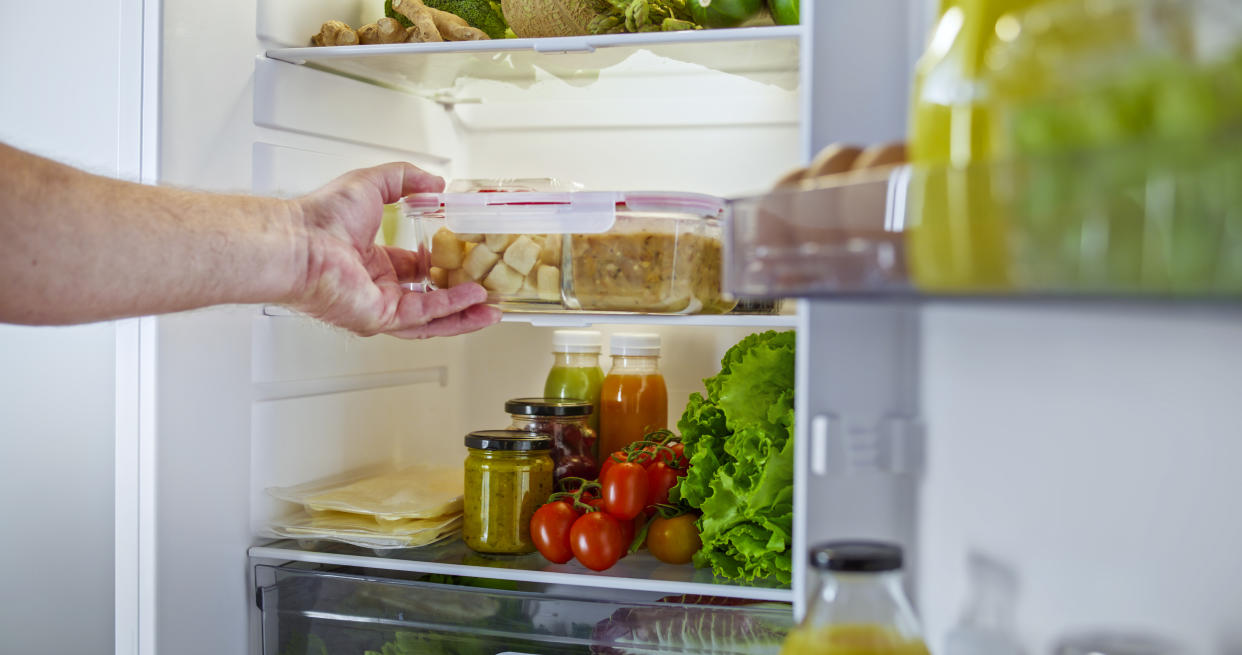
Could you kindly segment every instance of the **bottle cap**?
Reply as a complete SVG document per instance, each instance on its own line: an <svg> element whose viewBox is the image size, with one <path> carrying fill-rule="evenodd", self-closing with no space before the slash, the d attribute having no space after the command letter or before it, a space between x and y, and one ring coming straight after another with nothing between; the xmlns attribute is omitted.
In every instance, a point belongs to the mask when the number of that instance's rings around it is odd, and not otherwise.
<svg viewBox="0 0 1242 655"><path fill-rule="evenodd" d="M615 333L611 336L610 345L611 354L615 356L658 356L660 352L660 338L659 334L643 333Z"/></svg>
<svg viewBox="0 0 1242 655"><path fill-rule="evenodd" d="M821 544L811 549L810 562L814 568L839 572L883 572L899 570L903 567L903 552L899 545L884 542L868 541L835 541Z"/></svg>
<svg viewBox="0 0 1242 655"><path fill-rule="evenodd" d="M597 353L601 352L602 338L600 332L587 330L555 330L553 337L553 351L564 353Z"/></svg>
<svg viewBox="0 0 1242 655"><path fill-rule="evenodd" d="M482 430L469 433L464 439L466 447L479 450L522 451L550 450L552 443L551 438L536 433L513 430Z"/></svg>
<svg viewBox="0 0 1242 655"><path fill-rule="evenodd" d="M510 399L505 404L505 411L512 415L543 416L587 416L593 412L593 406L589 401L578 399L567 399L535 397Z"/></svg>

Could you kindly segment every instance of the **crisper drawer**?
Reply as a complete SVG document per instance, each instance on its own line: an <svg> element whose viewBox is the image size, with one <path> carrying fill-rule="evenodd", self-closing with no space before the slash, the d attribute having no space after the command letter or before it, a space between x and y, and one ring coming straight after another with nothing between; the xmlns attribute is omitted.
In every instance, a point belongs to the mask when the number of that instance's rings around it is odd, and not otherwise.
<svg viewBox="0 0 1242 655"><path fill-rule="evenodd" d="M496 655L503 653L550 655L612 655L678 653L693 655L776 654L792 624L792 607L788 604L678 596L662 599L625 591L579 588L567 592L505 581L292 563L282 566L256 565L264 655L380 654L385 655Z"/></svg>

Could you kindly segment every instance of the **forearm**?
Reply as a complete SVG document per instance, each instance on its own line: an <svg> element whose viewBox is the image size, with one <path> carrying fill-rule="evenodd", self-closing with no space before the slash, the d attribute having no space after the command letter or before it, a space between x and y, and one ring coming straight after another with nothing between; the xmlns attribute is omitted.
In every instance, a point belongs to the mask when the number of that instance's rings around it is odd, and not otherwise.
<svg viewBox="0 0 1242 655"><path fill-rule="evenodd" d="M306 261L306 239L296 204L275 199L207 194L126 183L93 175L0 145L0 274L5 282L0 294L0 322L51 324L72 323L183 310L218 303L279 302L288 300L303 278Z"/></svg>

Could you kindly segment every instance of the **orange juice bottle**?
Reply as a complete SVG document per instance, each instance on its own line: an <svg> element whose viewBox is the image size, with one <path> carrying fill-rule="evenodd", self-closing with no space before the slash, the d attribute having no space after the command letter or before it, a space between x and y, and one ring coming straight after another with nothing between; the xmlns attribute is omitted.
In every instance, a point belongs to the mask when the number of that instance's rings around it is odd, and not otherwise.
<svg viewBox="0 0 1242 655"><path fill-rule="evenodd" d="M661 340L657 334L617 333L611 336L610 347L613 365L603 382L600 396L598 452L601 459L635 441L639 440L652 431L667 428L668 420L667 387L658 367Z"/></svg>

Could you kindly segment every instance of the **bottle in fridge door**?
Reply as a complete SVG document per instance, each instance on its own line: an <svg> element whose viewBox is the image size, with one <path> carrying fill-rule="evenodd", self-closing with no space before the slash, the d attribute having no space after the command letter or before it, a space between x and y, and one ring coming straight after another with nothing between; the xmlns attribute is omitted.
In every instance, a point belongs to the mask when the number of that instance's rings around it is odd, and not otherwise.
<svg viewBox="0 0 1242 655"><path fill-rule="evenodd" d="M668 399L665 381L659 369L660 339L658 334L638 333L614 333L609 341L613 364L601 387L599 451L601 459L633 442L641 440L650 432L668 428Z"/></svg>
<svg viewBox="0 0 1242 655"><path fill-rule="evenodd" d="M835 541L811 549L810 563L819 579L802 624L787 637L780 655L928 655L917 619L902 587L903 552L899 545L869 541Z"/></svg>

